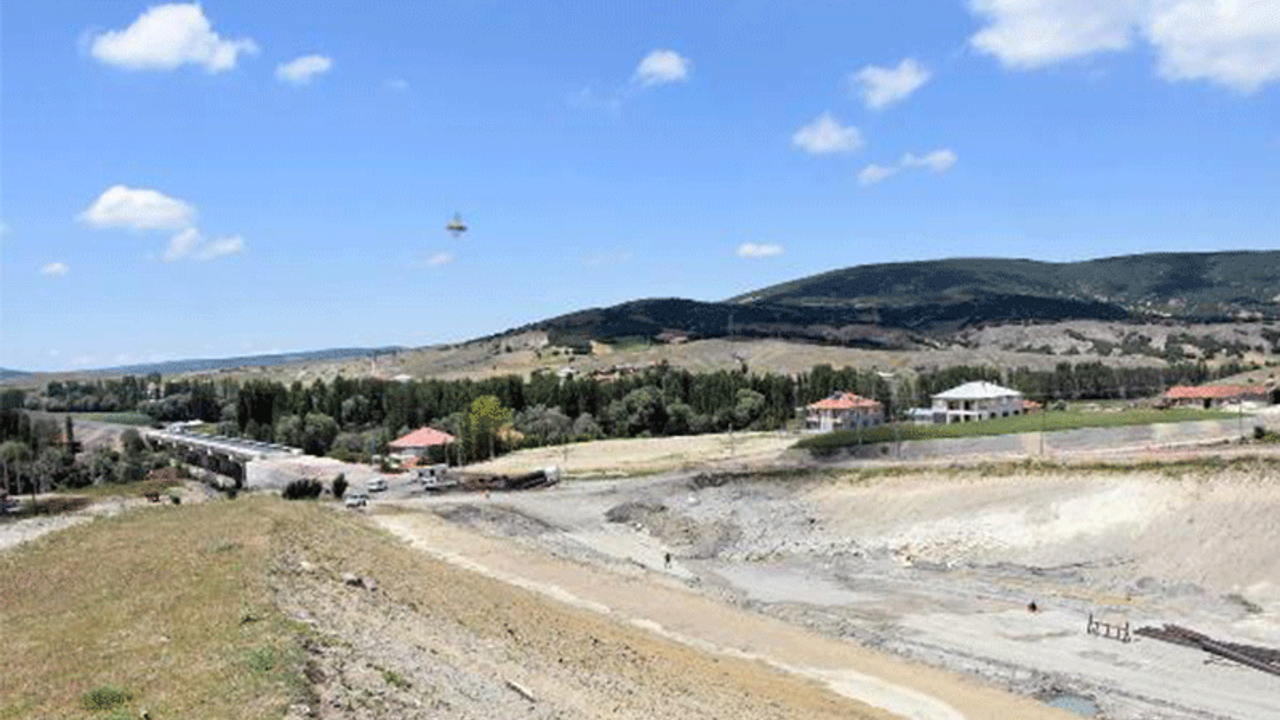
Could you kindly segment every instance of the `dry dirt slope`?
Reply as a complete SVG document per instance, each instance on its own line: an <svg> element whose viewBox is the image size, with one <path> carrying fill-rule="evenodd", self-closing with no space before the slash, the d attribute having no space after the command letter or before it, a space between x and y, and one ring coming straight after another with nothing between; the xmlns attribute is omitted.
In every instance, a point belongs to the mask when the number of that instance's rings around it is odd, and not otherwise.
<svg viewBox="0 0 1280 720"><path fill-rule="evenodd" d="M79 526L0 553L0 613L5 635L0 647L0 718L82 718L82 694L110 683L129 693L118 716L137 717L145 708L152 718L635 718L887 718L817 685L745 660L714 656L426 557L335 508L268 498L245 498L196 506L146 508Z"/></svg>

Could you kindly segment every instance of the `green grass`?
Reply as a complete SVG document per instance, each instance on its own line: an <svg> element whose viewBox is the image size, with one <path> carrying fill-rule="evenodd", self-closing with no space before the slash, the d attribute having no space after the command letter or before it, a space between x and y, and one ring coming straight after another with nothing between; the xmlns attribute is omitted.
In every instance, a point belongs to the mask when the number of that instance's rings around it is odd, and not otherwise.
<svg viewBox="0 0 1280 720"><path fill-rule="evenodd" d="M71 414L72 420L81 420L133 426L150 426L155 422L153 418L143 413L129 412L104 412L94 413L80 412Z"/></svg>
<svg viewBox="0 0 1280 720"><path fill-rule="evenodd" d="M132 698L132 694L116 685L105 684L87 692L82 697L82 705L86 710L97 712L112 710L129 702Z"/></svg>
<svg viewBox="0 0 1280 720"><path fill-rule="evenodd" d="M1056 411L973 422L944 425L919 425L903 424L898 429L900 440L922 440L1003 435L1046 431L1050 432L1076 429L1158 424L1235 418L1237 414L1218 411L1178 408L1163 410L1139 410L1112 412ZM860 444L876 444L895 440L895 428L889 424L860 430L839 430L802 439L794 447L821 455Z"/></svg>
<svg viewBox="0 0 1280 720"><path fill-rule="evenodd" d="M267 574L273 565L277 519L297 516L268 499L143 508L62 531L0 554L0 616L4 616L4 641L0 643L0 664L5 673L0 696L0 717L78 720L135 717L144 706L156 718L239 720L281 718L304 694L303 655L296 642L297 630L273 605Z"/></svg>

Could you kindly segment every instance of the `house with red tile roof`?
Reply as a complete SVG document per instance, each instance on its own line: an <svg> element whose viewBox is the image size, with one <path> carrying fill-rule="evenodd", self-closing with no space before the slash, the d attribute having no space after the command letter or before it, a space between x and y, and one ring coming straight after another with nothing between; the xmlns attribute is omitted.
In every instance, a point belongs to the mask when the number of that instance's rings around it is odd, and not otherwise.
<svg viewBox="0 0 1280 720"><path fill-rule="evenodd" d="M423 427L388 443L388 447L392 454L402 456L427 456L433 447L450 445L456 441L453 435L428 427Z"/></svg>
<svg viewBox="0 0 1280 720"><path fill-rule="evenodd" d="M1243 403L1270 404L1271 395L1266 386L1222 385L1208 385L1204 386L1175 386L1166 391L1162 397L1167 404L1181 406L1202 407L1207 409L1224 405Z"/></svg>
<svg viewBox="0 0 1280 720"><path fill-rule="evenodd" d="M823 431L879 425L884 422L884 406L878 401L847 392L836 392L830 396L807 406L806 426L810 429Z"/></svg>

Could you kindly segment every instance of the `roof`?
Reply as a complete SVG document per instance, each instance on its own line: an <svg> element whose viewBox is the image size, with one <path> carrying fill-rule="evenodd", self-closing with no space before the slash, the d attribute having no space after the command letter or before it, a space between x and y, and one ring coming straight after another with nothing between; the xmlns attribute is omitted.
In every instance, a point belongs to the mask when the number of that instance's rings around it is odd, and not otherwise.
<svg viewBox="0 0 1280 720"><path fill-rule="evenodd" d="M1215 385L1197 387L1191 386L1176 386L1171 388L1164 393L1165 399L1216 399L1231 398L1243 395L1261 395L1267 393L1267 387L1261 386Z"/></svg>
<svg viewBox="0 0 1280 720"><path fill-rule="evenodd" d="M387 444L389 447L396 448L427 447L452 443L456 440L453 435L425 426Z"/></svg>
<svg viewBox="0 0 1280 720"><path fill-rule="evenodd" d="M968 400L1007 397L1022 397L1022 392L983 381L973 381L961 385L944 392L933 395L932 397L950 400Z"/></svg>
<svg viewBox="0 0 1280 720"><path fill-rule="evenodd" d="M859 396L853 393L843 392L837 392L829 397L811 404L807 407L813 409L822 410L826 409L833 410L861 409L872 410L881 408L881 403L875 400Z"/></svg>

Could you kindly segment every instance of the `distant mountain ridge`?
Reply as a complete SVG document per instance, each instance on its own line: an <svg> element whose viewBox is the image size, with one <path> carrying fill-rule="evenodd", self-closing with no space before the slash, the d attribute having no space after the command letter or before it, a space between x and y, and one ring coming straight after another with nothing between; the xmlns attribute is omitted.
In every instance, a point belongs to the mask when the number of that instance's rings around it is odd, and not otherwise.
<svg viewBox="0 0 1280 720"><path fill-rule="evenodd" d="M1156 253L1113 257L1072 263L1053 263L1019 259L969 258L856 266L810 276L731 298L729 302L795 305L860 305L880 307L952 302L979 297L1003 295L1068 299L1117 305L1132 314L1206 318L1235 317L1242 313L1259 313L1270 318L1280 314L1280 251L1236 251L1207 253Z"/></svg>
<svg viewBox="0 0 1280 720"><path fill-rule="evenodd" d="M268 367L297 362L352 360L397 352L405 348L397 346L380 348L337 348L287 353L279 353L220 358L189 359L88 369L79 372L113 375L144 375L155 373L166 375L246 367ZM17 379L38 373L15 370L1 370L0 379Z"/></svg>
<svg viewBox="0 0 1280 720"><path fill-rule="evenodd" d="M775 337L885 348L915 346L967 327L994 323L1081 320L1175 320L1219 322L1245 318L1274 319L1280 316L1280 250L1205 253L1158 253L1115 257L1071 263L1052 263L1022 259L968 258L855 266L802 278L716 302L675 299L646 299L570 313L525 327L548 332L553 342L568 344L629 338L650 338L665 332L701 337Z"/></svg>

